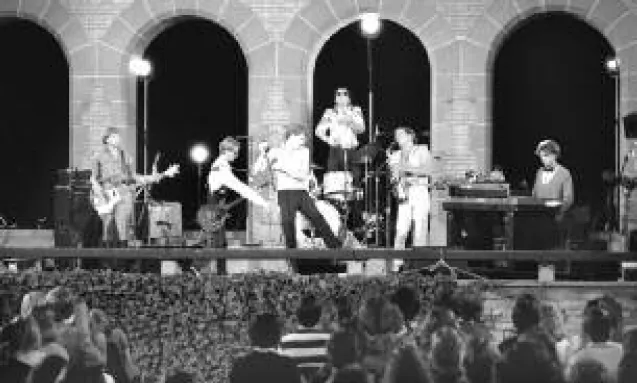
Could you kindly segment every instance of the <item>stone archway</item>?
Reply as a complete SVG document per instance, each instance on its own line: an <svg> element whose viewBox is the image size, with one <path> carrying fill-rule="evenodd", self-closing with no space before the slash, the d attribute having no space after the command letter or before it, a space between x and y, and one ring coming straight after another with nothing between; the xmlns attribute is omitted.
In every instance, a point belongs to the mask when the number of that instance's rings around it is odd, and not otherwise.
<svg viewBox="0 0 637 383"><path fill-rule="evenodd" d="M512 0L494 0L474 27L470 41L476 55L484 57L484 66L478 68L484 75L487 80L484 89L485 111L485 135L487 139L486 152L492 153L490 145L492 118L490 114L492 109L491 69L494 63L495 55L503 41L520 22L534 15L549 12L564 12L572 15L598 30L610 43L622 63L620 72L622 84L620 92L620 102L622 115L637 110L637 92L632 84L637 83L637 31L634 27L637 23L637 16L626 3L619 0L599 1L578 0L568 1L550 1L539 4L535 1L523 2ZM619 137L619 158L623 157L627 152L629 144L625 138L622 127ZM620 216L626 210L622 200L620 204Z"/></svg>
<svg viewBox="0 0 637 383"><path fill-rule="evenodd" d="M500 47L492 68L493 107L492 112L492 160L505 170L512 189L519 190L519 184L523 181L529 186L524 189L530 190L539 164L533 152L538 142L549 137L559 142L563 150L560 160L570 171L574 182L576 207L590 211L590 215L600 217L605 208L604 202L608 192L602 177L603 171L613 171L616 167L615 80L605 72L605 58L614 56L614 51L603 35L578 18L563 12L544 12L525 19L507 37Z"/></svg>

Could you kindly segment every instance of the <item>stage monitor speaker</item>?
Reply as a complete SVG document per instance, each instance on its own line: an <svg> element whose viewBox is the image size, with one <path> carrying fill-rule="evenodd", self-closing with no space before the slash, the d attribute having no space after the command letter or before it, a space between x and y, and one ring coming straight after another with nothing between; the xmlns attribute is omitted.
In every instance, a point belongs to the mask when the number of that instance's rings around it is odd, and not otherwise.
<svg viewBox="0 0 637 383"><path fill-rule="evenodd" d="M153 203L149 204L149 238L154 239L176 237L182 237L182 208L180 202L162 202L160 203Z"/></svg>
<svg viewBox="0 0 637 383"><path fill-rule="evenodd" d="M625 116L623 120L624 126L625 135L627 139L637 139L637 110Z"/></svg>

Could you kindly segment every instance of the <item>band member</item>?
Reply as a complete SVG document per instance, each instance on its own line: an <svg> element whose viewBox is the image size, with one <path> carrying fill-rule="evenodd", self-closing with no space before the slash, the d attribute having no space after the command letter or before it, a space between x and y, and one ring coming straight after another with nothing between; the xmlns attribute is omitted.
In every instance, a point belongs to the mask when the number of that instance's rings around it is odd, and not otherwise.
<svg viewBox="0 0 637 383"><path fill-rule="evenodd" d="M305 215L316 230L317 235L323 239L329 248L340 248L343 243L334 235L325 219L317 209L314 201L309 194L308 189L310 177L310 167L309 149L305 146L306 138L304 125L290 125L285 134L285 141L282 147L269 149L266 144L260 146L260 155L253 168L255 172L261 172L269 168L274 172L282 223L283 232L287 248L297 248L296 233L296 215L298 210Z"/></svg>
<svg viewBox="0 0 637 383"><path fill-rule="evenodd" d="M108 212L99 214L103 225L103 244L108 247L127 247L127 242L132 236L134 191L127 186L132 183L142 183L150 181L156 177L139 175L132 171L131 159L120 146L121 138L118 129L109 126L102 138L103 147L94 154L91 161L92 174L91 181L94 195L101 195L106 190L112 190L117 193L117 201Z"/></svg>
<svg viewBox="0 0 637 383"><path fill-rule="evenodd" d="M231 189L244 198L259 206L268 208L271 204L264 199L253 189L241 181L233 174L231 164L239 156L240 144L234 137L226 137L219 143L219 156L212 164L210 172L208 176L208 186L211 194L208 202L213 205L224 205L227 194L227 189ZM213 242L215 247L226 247L225 226L214 234Z"/></svg>
<svg viewBox="0 0 637 383"><path fill-rule="evenodd" d="M428 226L430 203L428 186L431 174L432 158L427 145L416 145L416 135L413 129L406 127L400 127L395 130L395 140L399 147L397 151L390 154L388 160L395 186L395 191L399 200L396 227L396 233L394 245L394 249L404 249L407 236L413 221L414 225L413 246L425 246L428 242Z"/></svg>
<svg viewBox="0 0 637 383"><path fill-rule="evenodd" d="M337 88L335 96L335 104L333 108L328 108L316 128L315 134L318 138L327 143L330 147L327 166L327 171L346 171L351 168L350 164L352 159L353 150L357 148L359 144L356 136L365 132L365 127L362 112L360 107L352 105L349 92L346 88Z"/></svg>
<svg viewBox="0 0 637 383"><path fill-rule="evenodd" d="M536 148L535 153L539 158L542 164L536 175L532 194L535 198L558 200L562 203L554 222L548 222L544 225L542 225L547 233L535 237L548 239L549 243L544 244L536 243L542 248L563 247L566 237L566 224L564 220L565 215L574 202L574 192L573 181L569 170L557 162L561 152L559 144L553 140L544 140L539 143Z"/></svg>
<svg viewBox="0 0 637 383"><path fill-rule="evenodd" d="M208 185L210 193L209 200L209 205L216 206L225 205L225 201L227 194L227 189L231 189L244 198L259 206L268 208L271 204L261 197L257 192L237 178L232 171L231 163L239 157L240 144L234 137L226 137L219 143L219 157L212 163L210 172L208 176ZM225 223L220 229L212 234L212 246L216 248L223 248L227 247ZM226 274L226 259L217 259L217 272L220 274Z"/></svg>

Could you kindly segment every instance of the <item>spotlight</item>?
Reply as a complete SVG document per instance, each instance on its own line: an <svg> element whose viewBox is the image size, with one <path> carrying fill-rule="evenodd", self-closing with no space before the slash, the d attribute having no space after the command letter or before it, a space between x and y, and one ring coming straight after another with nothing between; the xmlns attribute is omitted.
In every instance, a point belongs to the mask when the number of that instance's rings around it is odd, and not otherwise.
<svg viewBox="0 0 637 383"><path fill-rule="evenodd" d="M133 56L129 63L129 69L130 73L136 76L141 77L147 77L151 74L152 68L150 61L138 56Z"/></svg>
<svg viewBox="0 0 637 383"><path fill-rule="evenodd" d="M381 22L380 17L378 13L368 12L369 13L364 13L360 15L360 27L363 34L367 37L374 37L380 32L381 26Z"/></svg>
<svg viewBox="0 0 637 383"><path fill-rule="evenodd" d="M192 161L198 165L205 163L208 159L210 155L209 148L204 144L199 143L192 146L190 153L190 157Z"/></svg>
<svg viewBox="0 0 637 383"><path fill-rule="evenodd" d="M605 64L606 68L609 73L614 74L618 73L620 68L620 59L618 58L614 58L614 57L606 60Z"/></svg>

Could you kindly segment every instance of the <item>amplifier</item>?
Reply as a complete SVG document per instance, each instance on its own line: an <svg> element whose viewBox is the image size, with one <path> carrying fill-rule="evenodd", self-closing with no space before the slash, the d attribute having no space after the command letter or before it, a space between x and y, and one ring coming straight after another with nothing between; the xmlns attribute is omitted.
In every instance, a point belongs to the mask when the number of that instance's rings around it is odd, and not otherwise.
<svg viewBox="0 0 637 383"><path fill-rule="evenodd" d="M160 202L158 203L152 203L148 205L149 219L149 238L153 239L175 237L182 237L182 208L180 202Z"/></svg>
<svg viewBox="0 0 637 383"><path fill-rule="evenodd" d="M506 198L510 196L510 185L507 183L473 183L469 184L458 184L449 186L449 197L461 197L484 198Z"/></svg>

